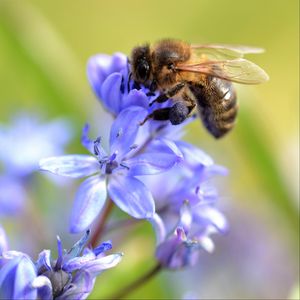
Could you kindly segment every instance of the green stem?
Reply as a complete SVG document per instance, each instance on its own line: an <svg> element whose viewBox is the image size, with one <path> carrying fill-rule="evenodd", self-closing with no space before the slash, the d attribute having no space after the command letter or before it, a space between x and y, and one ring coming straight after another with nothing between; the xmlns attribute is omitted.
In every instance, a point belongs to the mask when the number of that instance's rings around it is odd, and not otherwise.
<svg viewBox="0 0 300 300"><path fill-rule="evenodd" d="M98 223L96 228L95 231L94 231L90 241L90 244L92 247L93 248L97 246L100 239L102 235L104 230L105 224L114 206L114 204L110 198Z"/></svg>

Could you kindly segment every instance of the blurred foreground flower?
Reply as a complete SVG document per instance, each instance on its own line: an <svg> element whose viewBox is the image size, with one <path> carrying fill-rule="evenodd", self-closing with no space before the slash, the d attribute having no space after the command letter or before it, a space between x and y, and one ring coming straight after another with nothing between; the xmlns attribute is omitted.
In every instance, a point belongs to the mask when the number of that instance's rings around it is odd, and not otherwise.
<svg viewBox="0 0 300 300"><path fill-rule="evenodd" d="M57 239L58 257L56 260L51 259L50 250L44 250L40 253L37 261L35 263L27 254L16 251L2 251L0 258L0 266L2 265L0 276L0 298L3 299L62 299L71 299L73 300L86 299L92 290L97 276L105 270L116 266L120 261L122 257L121 253L104 256L104 252L111 249L112 247L110 242L106 242L93 249L84 248L89 236L89 231L67 252L64 252L59 236Z"/></svg>
<svg viewBox="0 0 300 300"><path fill-rule="evenodd" d="M58 119L42 124L37 116L23 113L18 115L14 118L9 126L0 124L0 164L4 172L0 177L0 215L12 215L21 211L23 207L26 197L26 188L34 171L38 170L38 163L41 158L51 155L58 155L63 153L64 148L70 140L72 136L71 124L67 121L63 119Z"/></svg>

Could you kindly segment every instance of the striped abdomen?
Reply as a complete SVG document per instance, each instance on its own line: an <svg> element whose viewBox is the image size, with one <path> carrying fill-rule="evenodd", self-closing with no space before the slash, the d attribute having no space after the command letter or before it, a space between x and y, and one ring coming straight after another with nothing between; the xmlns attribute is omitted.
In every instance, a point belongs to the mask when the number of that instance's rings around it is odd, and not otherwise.
<svg viewBox="0 0 300 300"><path fill-rule="evenodd" d="M235 91L231 82L212 77L207 79L205 84L200 84L190 83L189 88L196 98L198 110L199 113L204 125L211 134L216 138L220 138L233 128L238 109Z"/></svg>

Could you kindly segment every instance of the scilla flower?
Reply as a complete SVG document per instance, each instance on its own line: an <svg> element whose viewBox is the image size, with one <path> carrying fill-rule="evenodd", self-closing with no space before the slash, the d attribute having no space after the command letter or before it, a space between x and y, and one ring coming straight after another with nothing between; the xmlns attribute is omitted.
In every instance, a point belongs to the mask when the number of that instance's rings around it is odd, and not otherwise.
<svg viewBox="0 0 300 300"><path fill-rule="evenodd" d="M23 113L16 116L12 121L10 125L6 125L0 124L0 168L2 165L3 174L0 174L0 216L7 216L15 215L22 212L27 199L27 188L30 183L34 172L39 169L38 162L43 157L53 155L59 155L64 152L64 148L70 140L72 132L69 122L63 119L56 119L47 123L42 123L37 116Z"/></svg>
<svg viewBox="0 0 300 300"><path fill-rule="evenodd" d="M181 160L182 156L175 144L167 140L161 139L148 139L142 134L143 138L138 137L143 129L138 123L146 116L147 112L142 107L132 106L122 111L113 123L110 133L110 153L107 153L102 147L99 138L93 142L89 140L85 133L82 140L84 145L91 151L92 155L69 155L58 157L52 157L44 159L40 161L40 168L58 175L80 178L89 176L81 185L76 195L71 218L71 232L79 232L87 228L95 219L103 207L108 194L110 199L124 211L135 218L144 218L148 219L152 218L155 210L154 200L149 190L145 185L138 177L142 175L151 175L163 172L171 168Z"/></svg>
<svg viewBox="0 0 300 300"><path fill-rule="evenodd" d="M224 233L227 229L227 223L222 213L215 207L218 199L218 194L216 189L210 181L214 175L223 175L227 173L223 167L215 165L210 157L199 149L185 142L177 141L176 143L181 152L183 153L184 159L180 165L167 172L165 179L163 189L159 184L160 178L150 178L147 183L154 196L155 201L157 208L157 213L152 220L157 236L157 245L156 256L159 262L166 268L179 268L196 264L201 250L212 252L214 248L213 242L210 236L214 233Z"/></svg>
<svg viewBox="0 0 300 300"><path fill-rule="evenodd" d="M111 242L106 242L93 249L84 248L89 236L89 231L68 251L64 252L60 239L57 237L58 259L52 260L50 250L44 250L40 253L37 261L35 263L27 254L16 251L3 251L0 260L3 265L0 274L0 299L40 299L42 300L55 299L73 300L86 299L92 290L97 276L105 270L116 266L122 258L122 254L115 254L104 256L104 252L111 249Z"/></svg>

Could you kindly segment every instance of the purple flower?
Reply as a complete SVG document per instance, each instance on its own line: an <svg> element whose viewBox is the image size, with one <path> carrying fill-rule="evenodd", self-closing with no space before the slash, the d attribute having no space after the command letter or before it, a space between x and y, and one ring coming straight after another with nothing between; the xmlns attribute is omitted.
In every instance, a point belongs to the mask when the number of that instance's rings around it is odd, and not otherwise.
<svg viewBox="0 0 300 300"><path fill-rule="evenodd" d="M58 299L71 299L73 300L86 299L92 290L97 276L105 270L116 266L120 261L122 257L121 253L104 256L104 252L111 249L112 247L110 242L106 242L94 249L84 248L89 236L89 231L68 251L64 252L60 239L57 237L58 257L55 261L52 259L50 250L44 250L40 253L37 261L35 263L27 254L16 251L3 251L0 257L0 261L3 265L0 274L0 298L7 299Z"/></svg>
<svg viewBox="0 0 300 300"><path fill-rule="evenodd" d="M0 216L7 216L16 215L22 211L27 198L27 194L23 182L19 180L13 176L0 176Z"/></svg>
<svg viewBox="0 0 300 300"><path fill-rule="evenodd" d="M69 122L60 118L43 125L36 116L24 114L20 114L13 119L10 126L0 125L0 164L3 168L4 174L0 176L0 214L4 216L9 215L14 215L22 211L27 198L26 188L30 182L28 179L32 176L33 172L38 169L38 163L41 158L46 156L62 154L65 146L69 141L71 137L71 130Z"/></svg>
<svg viewBox="0 0 300 300"><path fill-rule="evenodd" d="M218 194L216 189L211 182L211 178L215 175L223 175L227 173L223 167L215 165L210 157L199 149L187 143L178 140L176 144L179 149L183 153L184 159L180 164L166 173L164 179L164 188L159 183L163 178L149 178L146 182L153 194L157 208L157 213L152 220L156 233L158 246L156 252L156 256L159 261L164 267L174 269L196 264L200 252L199 250L203 249L209 252L213 251L214 245L210 235L217 232L222 233L226 232L227 228L227 223L223 215L219 212L215 206L218 199Z"/></svg>
<svg viewBox="0 0 300 300"><path fill-rule="evenodd" d="M1 225L0 226L0 256L1 256L3 251L7 251L8 249L8 244L5 232ZM0 265L1 267L1 263Z"/></svg>
<svg viewBox="0 0 300 300"><path fill-rule="evenodd" d="M69 122L60 118L47 123L41 123L37 116L32 115L28 115L24 113L16 116L12 121L10 126L0 125L0 161L4 166L6 173L19 177L28 175L34 171L38 170L38 163L41 158L52 155L59 155L63 153L63 149L70 140L71 136L71 130Z"/></svg>
<svg viewBox="0 0 300 300"><path fill-rule="evenodd" d="M118 116L111 127L110 136L110 151L109 155L102 147L100 137L93 142L87 138L87 127L85 129L82 141L84 145L93 155L71 155L47 158L40 161L40 168L58 175L80 178L89 176L81 185L76 195L71 218L71 232L79 232L90 226L102 209L108 194L111 199L124 211L135 218L152 218L155 208L153 199L149 190L137 176L158 174L171 168L181 160L182 156L174 143L163 139L153 139L146 134L143 127L139 126L139 122L148 114L144 108L136 106L132 106L122 111Z"/></svg>

